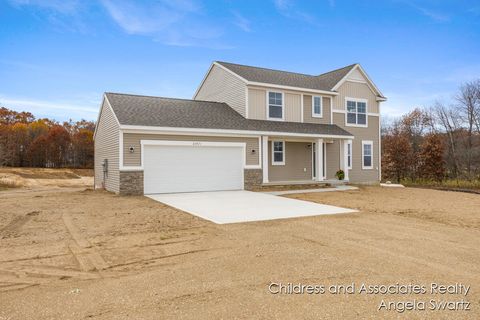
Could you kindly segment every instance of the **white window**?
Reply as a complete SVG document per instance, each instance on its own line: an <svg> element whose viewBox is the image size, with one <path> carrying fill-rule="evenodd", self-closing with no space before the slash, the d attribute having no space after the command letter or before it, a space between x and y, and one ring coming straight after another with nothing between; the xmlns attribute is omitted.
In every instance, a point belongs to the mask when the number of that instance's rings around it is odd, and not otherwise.
<svg viewBox="0 0 480 320"><path fill-rule="evenodd" d="M347 143L347 167L348 169L352 169L352 143L351 141Z"/></svg>
<svg viewBox="0 0 480 320"><path fill-rule="evenodd" d="M312 117L322 117L323 111L322 101L322 97L320 96L313 96L312 103Z"/></svg>
<svg viewBox="0 0 480 320"><path fill-rule="evenodd" d="M267 96L268 102L268 108L267 113L268 111L267 117L268 119L277 120L283 120L284 118L283 94L284 93L278 92L268 92L268 98Z"/></svg>
<svg viewBox="0 0 480 320"><path fill-rule="evenodd" d="M346 98L346 124L353 126L367 126L367 100L359 99Z"/></svg>
<svg viewBox="0 0 480 320"><path fill-rule="evenodd" d="M285 145L284 141L272 141L272 165L285 165Z"/></svg>
<svg viewBox="0 0 480 320"><path fill-rule="evenodd" d="M362 169L373 169L373 142L371 141L362 141Z"/></svg>

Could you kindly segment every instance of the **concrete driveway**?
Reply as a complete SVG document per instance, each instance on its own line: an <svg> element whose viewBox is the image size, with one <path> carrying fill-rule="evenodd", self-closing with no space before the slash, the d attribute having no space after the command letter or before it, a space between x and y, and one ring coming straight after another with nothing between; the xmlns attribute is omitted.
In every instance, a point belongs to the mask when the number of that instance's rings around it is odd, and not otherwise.
<svg viewBox="0 0 480 320"><path fill-rule="evenodd" d="M279 219L330 214L356 212L355 210L282 197L263 193L246 191L218 191L214 192L182 193L147 195L147 197L210 221L220 224L254 221Z"/></svg>

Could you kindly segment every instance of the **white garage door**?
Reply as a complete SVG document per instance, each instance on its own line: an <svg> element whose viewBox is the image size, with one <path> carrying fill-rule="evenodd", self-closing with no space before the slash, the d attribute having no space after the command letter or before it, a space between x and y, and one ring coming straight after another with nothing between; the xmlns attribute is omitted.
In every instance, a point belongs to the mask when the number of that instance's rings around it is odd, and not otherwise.
<svg viewBox="0 0 480 320"><path fill-rule="evenodd" d="M143 153L144 179L144 194L227 190L239 190L243 189L244 144L240 143L187 142L159 141L154 144L144 143Z"/></svg>

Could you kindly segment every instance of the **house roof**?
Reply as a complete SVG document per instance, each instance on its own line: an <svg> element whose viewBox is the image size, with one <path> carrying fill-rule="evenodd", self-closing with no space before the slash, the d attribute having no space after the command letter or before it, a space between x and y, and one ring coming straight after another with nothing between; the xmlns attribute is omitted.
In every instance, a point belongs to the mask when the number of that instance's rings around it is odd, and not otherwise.
<svg viewBox="0 0 480 320"><path fill-rule="evenodd" d="M311 75L270 69L243 65L219 61L215 62L248 81L255 82L279 85L311 89L315 90L332 91L335 85L343 79L357 64L353 64L325 73L318 75Z"/></svg>
<svg viewBox="0 0 480 320"><path fill-rule="evenodd" d="M336 125L287 122L246 119L225 103L206 101L192 100L113 93L105 93L108 100L118 120L121 125L163 127L207 129L237 130L288 133L351 136L353 135Z"/></svg>

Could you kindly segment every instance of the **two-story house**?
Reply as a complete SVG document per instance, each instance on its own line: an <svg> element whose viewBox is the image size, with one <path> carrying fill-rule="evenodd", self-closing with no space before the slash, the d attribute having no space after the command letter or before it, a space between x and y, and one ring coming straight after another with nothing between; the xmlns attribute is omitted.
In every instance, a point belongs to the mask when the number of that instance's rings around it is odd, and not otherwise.
<svg viewBox="0 0 480 320"><path fill-rule="evenodd" d="M212 64L191 100L112 93L104 94L95 133L95 187L123 194L143 194L247 189L260 185L281 184L320 183L334 180L336 172L341 169L345 174L345 181L357 183L376 183L381 178L380 143L380 104L385 98L358 63L319 75L308 75L216 61Z"/></svg>

